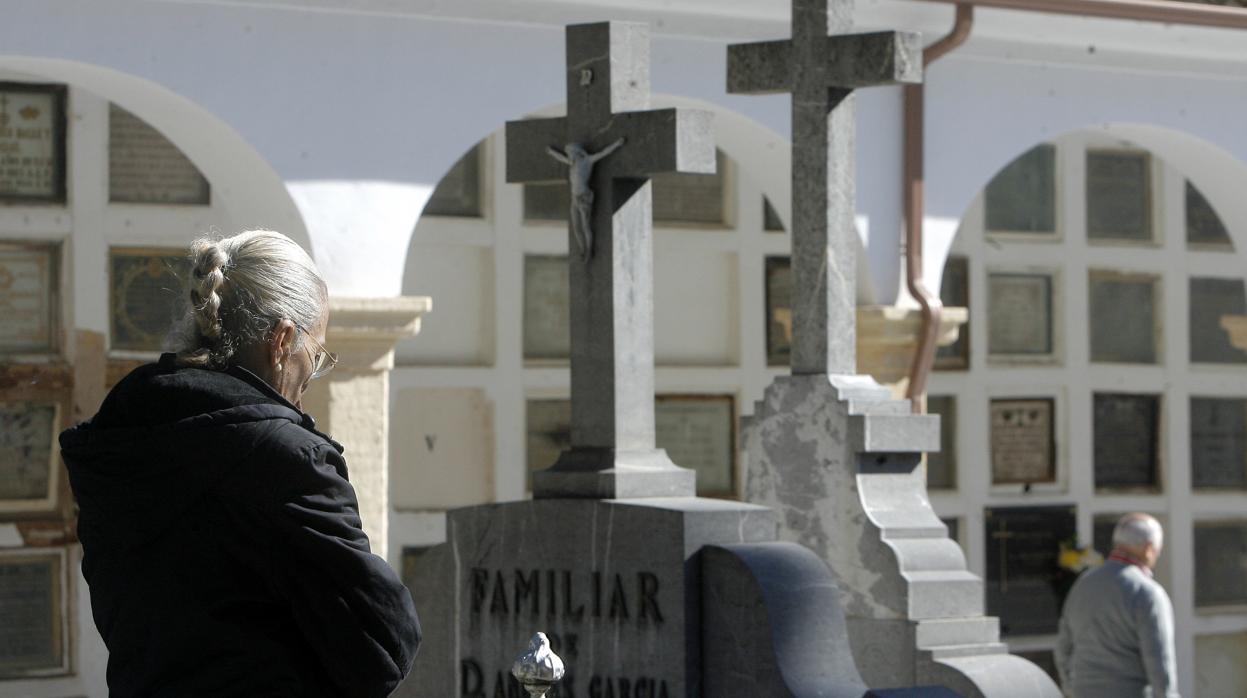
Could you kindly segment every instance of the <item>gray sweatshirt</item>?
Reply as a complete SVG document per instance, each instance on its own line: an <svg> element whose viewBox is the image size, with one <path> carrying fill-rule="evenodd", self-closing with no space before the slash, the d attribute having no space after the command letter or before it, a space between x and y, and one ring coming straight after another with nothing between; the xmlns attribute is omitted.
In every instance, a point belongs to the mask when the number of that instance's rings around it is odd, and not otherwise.
<svg viewBox="0 0 1247 698"><path fill-rule="evenodd" d="M1138 566L1108 560L1100 567L1082 574L1074 584L1064 604L1055 659L1066 694L1077 698L1106 698L1152 696L1156 698L1178 698L1172 607L1165 590Z"/></svg>

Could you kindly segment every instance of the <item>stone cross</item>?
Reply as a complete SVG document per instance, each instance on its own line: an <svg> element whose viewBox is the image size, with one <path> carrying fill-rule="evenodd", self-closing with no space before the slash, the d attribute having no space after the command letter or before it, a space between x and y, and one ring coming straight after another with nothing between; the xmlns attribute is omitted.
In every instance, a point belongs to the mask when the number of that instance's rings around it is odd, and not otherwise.
<svg viewBox="0 0 1247 698"><path fill-rule="evenodd" d="M612 22L569 26L566 31L567 117L508 121L506 135L506 176L511 183L569 181L568 167L551 155L551 149L566 153L574 146L588 153L601 153L622 140L618 149L593 164L589 177L592 254L570 261L571 386L572 419L571 446L549 470L534 474L534 497L601 497L692 496L694 488L693 472L675 467L663 451L655 449L652 268L652 207L649 175L661 172L712 173L716 167L709 112L683 109L649 110L649 33L644 24ZM569 249L583 249L569 222Z"/></svg>
<svg viewBox="0 0 1247 698"><path fill-rule="evenodd" d="M792 207L793 333L791 360L793 374L852 374L856 372L855 342L856 278L854 88L922 81L922 44L918 34L891 31L865 34L843 34L852 27L853 4L852 0L792 0L792 39L729 46L727 88L730 93L749 94L788 92L792 93Z"/></svg>

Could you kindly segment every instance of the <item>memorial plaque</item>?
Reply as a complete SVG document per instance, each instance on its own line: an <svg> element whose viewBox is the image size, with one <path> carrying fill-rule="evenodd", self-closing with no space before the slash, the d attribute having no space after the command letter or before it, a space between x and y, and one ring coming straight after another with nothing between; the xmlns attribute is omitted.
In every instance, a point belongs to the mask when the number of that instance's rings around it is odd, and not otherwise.
<svg viewBox="0 0 1247 698"><path fill-rule="evenodd" d="M1151 172L1150 157L1147 153L1115 150L1088 150L1086 154L1086 188L1087 234L1089 241L1116 241L1149 242L1153 240L1151 203Z"/></svg>
<svg viewBox="0 0 1247 698"><path fill-rule="evenodd" d="M1056 227L1055 146L1041 143L1011 162L990 181L984 193L985 225L989 233L1018 233L1055 235Z"/></svg>
<svg viewBox="0 0 1247 698"><path fill-rule="evenodd" d="M992 484L1017 484L1050 483L1056 481L1054 424L1055 404L1052 398L1012 398L1008 399L993 399L990 404Z"/></svg>
<svg viewBox="0 0 1247 698"><path fill-rule="evenodd" d="M656 446L665 450L676 465L694 470L697 474L697 492L699 496L722 497L735 497L737 493L736 482L736 468L735 401L732 395L660 395L655 402Z"/></svg>
<svg viewBox="0 0 1247 698"><path fill-rule="evenodd" d="M1089 275L1090 359L1095 362L1156 364L1159 359L1158 343L1160 335L1155 301L1159 281L1154 277L1123 275L1111 272L1093 271Z"/></svg>
<svg viewBox="0 0 1247 698"><path fill-rule="evenodd" d="M478 143L459 159L438 183L423 211L422 216L439 216L469 218L482 218L482 201L483 143Z"/></svg>
<svg viewBox="0 0 1247 698"><path fill-rule="evenodd" d="M1052 355L1054 350L1053 335L1053 320L1052 277L1047 274L991 272L988 276L988 352L994 356L1042 357Z"/></svg>
<svg viewBox="0 0 1247 698"><path fill-rule="evenodd" d="M55 503L57 456L55 440L59 432L58 409L54 403L23 402L0 402L0 511L31 510L41 508L51 508Z"/></svg>
<svg viewBox="0 0 1247 698"><path fill-rule="evenodd" d="M716 151L716 170L715 174L658 173L651 176L652 190L653 220L655 224L721 226L726 223L725 180L730 165L722 151ZM524 221L567 221L569 207L569 192L566 182L525 184L523 188Z"/></svg>
<svg viewBox="0 0 1247 698"><path fill-rule="evenodd" d="M65 86L7 82L0 82L0 201L12 202L60 203L66 201L66 178L65 159L66 147L65 102L66 90Z"/></svg>
<svg viewBox="0 0 1247 698"><path fill-rule="evenodd" d="M1202 278L1192 277L1189 286L1189 352L1190 362L1233 364L1247 363L1247 353L1231 344L1229 333L1219 324L1223 315L1247 315L1247 295L1242 278Z"/></svg>
<svg viewBox="0 0 1247 698"><path fill-rule="evenodd" d="M1056 632L1064 595L1059 557L1061 543L1073 541L1076 536L1075 508L1071 506L989 508L985 510L986 574L985 586L988 616L999 616L1002 634L1011 636L1051 634Z"/></svg>
<svg viewBox="0 0 1247 698"><path fill-rule="evenodd" d="M529 475L529 485L531 489L531 472L548 468L556 462L560 454L571 447L571 411L570 400L563 398L554 399L530 399L526 401L526 462Z"/></svg>
<svg viewBox="0 0 1247 698"><path fill-rule="evenodd" d="M0 554L0 628L0 678L9 679L64 674L68 672L65 619L64 556L59 552L23 552Z"/></svg>
<svg viewBox="0 0 1247 698"><path fill-rule="evenodd" d="M1200 191L1188 180L1185 184L1185 208L1186 238L1189 245L1200 247L1213 247L1223 249L1232 249L1233 245L1223 221Z"/></svg>
<svg viewBox="0 0 1247 698"><path fill-rule="evenodd" d="M109 119L109 201L116 203L206 205L210 204L210 186L203 174L180 149L156 129L135 115L110 102Z"/></svg>
<svg viewBox="0 0 1247 698"><path fill-rule="evenodd" d="M953 255L947 258L942 277L939 296L944 307L970 307L969 286L969 266L968 257ZM968 321L960 327L958 338L950 345L937 348L934 366L936 370L964 370L969 368L970 326Z"/></svg>
<svg viewBox="0 0 1247 698"><path fill-rule="evenodd" d="M0 243L0 354L46 354L55 352L58 344L59 248L51 245L28 245Z"/></svg>
<svg viewBox="0 0 1247 698"><path fill-rule="evenodd" d="M1194 665L1192 673L1194 678L1194 696L1225 696L1227 687L1247 687L1247 632L1241 630L1234 632L1216 632L1194 636Z"/></svg>
<svg viewBox="0 0 1247 698"><path fill-rule="evenodd" d="M567 256L526 255L524 261L523 339L523 358L531 360L567 360L570 354L569 273Z"/></svg>
<svg viewBox="0 0 1247 698"><path fill-rule="evenodd" d="M786 230L780 217L768 198L764 194L763 199L763 230L766 232L785 232Z"/></svg>
<svg viewBox="0 0 1247 698"><path fill-rule="evenodd" d="M184 315L188 307L184 286L190 270L186 250L160 250L115 248L110 251L110 347L115 350L159 352L173 324Z"/></svg>
<svg viewBox="0 0 1247 698"><path fill-rule="evenodd" d="M927 489L955 489L957 485L957 451L956 447L957 413L956 397L952 395L930 395L927 399L927 413L940 416L940 451L927 452Z"/></svg>
<svg viewBox="0 0 1247 698"><path fill-rule="evenodd" d="M1240 489L1247 488L1247 399L1237 398L1208 398L1192 397L1190 403L1191 483L1194 488L1225 488Z"/></svg>
<svg viewBox="0 0 1247 698"><path fill-rule="evenodd" d="M1139 488L1156 489L1159 485L1158 455L1159 451L1160 395L1094 393L1093 400L1094 479L1096 488Z"/></svg>
<svg viewBox="0 0 1247 698"><path fill-rule="evenodd" d="M771 256L765 258L766 327L767 366L785 366L789 364L792 340L793 322L791 299L792 276L790 257Z"/></svg>
<svg viewBox="0 0 1247 698"><path fill-rule="evenodd" d="M1195 605L1200 608L1247 605L1247 521L1196 521L1194 529L1194 581Z"/></svg>

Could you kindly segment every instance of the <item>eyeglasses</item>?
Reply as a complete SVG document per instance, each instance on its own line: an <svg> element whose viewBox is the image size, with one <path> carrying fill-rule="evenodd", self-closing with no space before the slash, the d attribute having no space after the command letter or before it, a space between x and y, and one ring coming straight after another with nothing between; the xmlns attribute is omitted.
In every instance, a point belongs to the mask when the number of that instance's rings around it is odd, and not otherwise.
<svg viewBox="0 0 1247 698"><path fill-rule="evenodd" d="M300 325L295 326L304 333L308 339L315 343L320 351L314 354L309 351L313 361L313 371L309 379L316 379L322 377L327 374L335 367L338 362L338 355L328 351L324 345L313 337L311 333Z"/></svg>

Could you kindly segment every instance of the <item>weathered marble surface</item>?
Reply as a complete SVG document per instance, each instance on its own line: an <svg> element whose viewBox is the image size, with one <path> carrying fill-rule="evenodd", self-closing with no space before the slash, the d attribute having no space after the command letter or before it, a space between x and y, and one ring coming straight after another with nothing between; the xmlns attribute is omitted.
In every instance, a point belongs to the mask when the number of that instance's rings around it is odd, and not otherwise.
<svg viewBox="0 0 1247 698"><path fill-rule="evenodd" d="M781 538L805 545L828 563L837 582L857 666L868 685L881 687L940 684L968 696L1059 697L1057 686L1036 665L1008 654L1000 640L997 619L984 616L982 580L967 570L963 553L928 504L920 452L938 449L938 416L910 415L908 402L890 399L889 391L865 376L804 375L777 378L742 431L748 461L746 499L774 508L780 515Z"/></svg>

